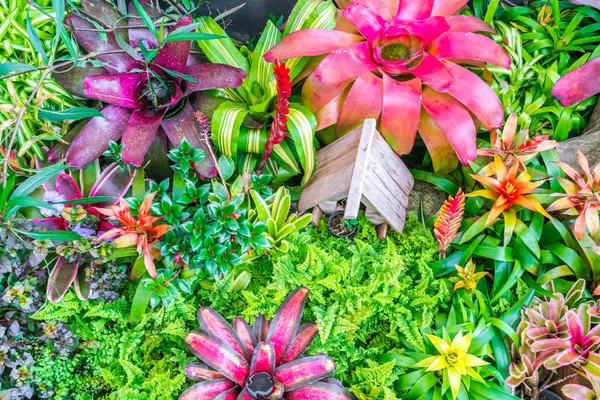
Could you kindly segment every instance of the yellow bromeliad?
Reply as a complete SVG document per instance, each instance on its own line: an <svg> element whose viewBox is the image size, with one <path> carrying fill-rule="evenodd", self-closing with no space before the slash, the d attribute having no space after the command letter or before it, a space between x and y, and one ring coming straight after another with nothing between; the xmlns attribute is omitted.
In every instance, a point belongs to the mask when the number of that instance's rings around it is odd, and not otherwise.
<svg viewBox="0 0 600 400"><path fill-rule="evenodd" d="M487 275L487 272L476 272L476 265L470 259L464 268L458 265L455 266L457 271L458 275L461 279L456 282L454 286L454 291L464 287L468 291L472 291L476 288L478 281L486 275Z"/></svg>
<svg viewBox="0 0 600 400"><path fill-rule="evenodd" d="M453 399L457 398L463 376L467 376L483 383L483 378L472 368L488 364L488 363L468 353L472 338L471 333L463 336L461 331L451 340L447 332L443 330L443 339L430 334L426 335L439 353L439 355L431 356L417 363L415 366L423 368L427 368L427 371L438 371L442 372L444 381L443 385L444 389L450 387Z"/></svg>

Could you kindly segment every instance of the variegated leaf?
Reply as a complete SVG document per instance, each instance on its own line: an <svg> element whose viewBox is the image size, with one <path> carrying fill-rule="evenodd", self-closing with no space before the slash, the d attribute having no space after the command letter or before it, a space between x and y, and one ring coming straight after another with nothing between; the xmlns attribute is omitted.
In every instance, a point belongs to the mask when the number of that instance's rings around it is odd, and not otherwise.
<svg viewBox="0 0 600 400"><path fill-rule="evenodd" d="M241 125L248 112L246 104L230 102L228 101L221 104L215 111L213 115L212 122L213 134L211 138L213 142L221 153L235 159L237 156L238 141Z"/></svg>
<svg viewBox="0 0 600 400"><path fill-rule="evenodd" d="M297 175L301 173L301 171L296 160L295 156L288 143L287 139L275 145L274 144L273 149L272 157L277 161L280 166Z"/></svg>
<svg viewBox="0 0 600 400"><path fill-rule="evenodd" d="M266 61L263 56L268 50L281 40L282 35L274 24L269 20L255 48L251 58L251 65L249 75L249 81L256 84L266 90L266 92L263 96L264 99L270 99L276 95L276 82L273 73L273 64Z"/></svg>
<svg viewBox="0 0 600 400"><path fill-rule="evenodd" d="M314 146L315 131L317 123L314 115L306 108L297 104L292 104L289 110L287 127L294 143L294 147L304 171L304 175L302 181L302 185L305 185L311 178L316 168L316 150Z"/></svg>

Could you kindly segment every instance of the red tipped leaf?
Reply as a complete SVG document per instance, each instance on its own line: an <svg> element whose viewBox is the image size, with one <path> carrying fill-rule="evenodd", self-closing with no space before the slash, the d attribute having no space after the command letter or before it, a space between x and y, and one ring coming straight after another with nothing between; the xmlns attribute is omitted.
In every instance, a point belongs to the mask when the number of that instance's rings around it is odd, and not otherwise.
<svg viewBox="0 0 600 400"><path fill-rule="evenodd" d="M122 158L124 162L134 164L132 165L140 166L156 134L164 115L164 111L146 110L138 110L133 112L123 134L121 142L124 146L122 150Z"/></svg>
<svg viewBox="0 0 600 400"><path fill-rule="evenodd" d="M300 326L300 327L296 336L290 344L282 357L281 364L284 364L292 361L296 359L302 355L310 345L312 343L318 332L318 327L316 323L312 322Z"/></svg>
<svg viewBox="0 0 600 400"><path fill-rule="evenodd" d="M185 340L187 346L193 353L209 366L215 369L229 379L241 385L243 384L249 373L249 366L245 359L224 341L211 335L201 332L193 332L186 335Z"/></svg>
<svg viewBox="0 0 600 400"><path fill-rule="evenodd" d="M275 352L273 346L268 343L262 342L257 344L252 360L250 367L250 375L261 372L265 372L273 375L275 368Z"/></svg>
<svg viewBox="0 0 600 400"><path fill-rule="evenodd" d="M222 374L209 368L209 367L202 363L195 362L191 362L186 365L185 369L185 373L188 378L197 381L204 380L221 379L225 377Z"/></svg>
<svg viewBox="0 0 600 400"><path fill-rule="evenodd" d="M365 118L378 118L382 110L383 88L383 80L370 72L368 72L358 77L352 86L345 100L341 110L336 128L336 136L340 136L363 124Z"/></svg>
<svg viewBox="0 0 600 400"><path fill-rule="evenodd" d="M254 350L254 346L257 344L256 336L252 329L243 319L239 318L235 318L233 321L233 328L241 342L246 350L247 354L253 354Z"/></svg>
<svg viewBox="0 0 600 400"><path fill-rule="evenodd" d="M257 342L263 342L266 340L269 330L269 324L264 315L260 314L257 317L253 327L253 329Z"/></svg>
<svg viewBox="0 0 600 400"><path fill-rule="evenodd" d="M316 382L312 384L292 391L286 394L286 400L304 400L308 399L313 400L355 400L356 397L337 385L323 382Z"/></svg>
<svg viewBox="0 0 600 400"><path fill-rule="evenodd" d="M224 379L220 379L216 380L212 380L201 382L190 387L179 396L179 400L212 400L217 396L231 389L236 385L232 382Z"/></svg>
<svg viewBox="0 0 600 400"><path fill-rule="evenodd" d="M223 340L243 357L247 360L249 356L240 340L232 328L221 315L211 308L207 307L201 307L197 314L197 318L202 329L206 332L214 336Z"/></svg>
<svg viewBox="0 0 600 400"><path fill-rule="evenodd" d="M584 100L600 92L600 58L595 58L565 75L558 80L552 89L552 95L557 98L561 105L565 106L569 106Z"/></svg>
<svg viewBox="0 0 600 400"><path fill-rule="evenodd" d="M482 35L474 34L467 32L447 32L441 36L427 47L426 51L433 56L442 59L453 59L482 61L509 69L511 64L510 58L501 46L494 41Z"/></svg>
<svg viewBox="0 0 600 400"><path fill-rule="evenodd" d="M362 42L356 44L341 48L327 55L321 62L314 73L322 84L329 86L336 84L361 75L364 73L378 68L378 65L371 60L370 50L367 42Z"/></svg>
<svg viewBox="0 0 600 400"><path fill-rule="evenodd" d="M421 105L421 81L417 78L407 81L401 82L395 80L386 74L383 74L383 107L381 119L381 133L393 150L400 154L408 154L411 150L413 146L418 128Z"/></svg>
<svg viewBox="0 0 600 400"><path fill-rule="evenodd" d="M276 359L278 364L284 351L293 339L297 332L304 307L309 291L308 287L304 287L296 290L288 295L288 296L281 305L272 321L271 321L266 341L272 344L275 351Z"/></svg>
<svg viewBox="0 0 600 400"><path fill-rule="evenodd" d="M319 356L305 357L280 366L276 370L274 375L277 380L282 383L286 391L290 391L300 387L305 386L322 379L332 374L336 370L335 362L329 356Z"/></svg>
<svg viewBox="0 0 600 400"><path fill-rule="evenodd" d="M48 299L53 302L59 302L63 297L75 279L77 275L79 264L78 262L69 262L62 258L59 258L55 266L48 277L47 296Z"/></svg>

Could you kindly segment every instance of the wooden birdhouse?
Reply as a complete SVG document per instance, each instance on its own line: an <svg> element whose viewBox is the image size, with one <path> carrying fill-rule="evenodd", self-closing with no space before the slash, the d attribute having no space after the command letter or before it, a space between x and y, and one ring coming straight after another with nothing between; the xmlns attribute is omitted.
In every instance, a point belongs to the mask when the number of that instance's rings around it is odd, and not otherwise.
<svg viewBox="0 0 600 400"><path fill-rule="evenodd" d="M344 219L356 219L362 202L367 208L366 214L373 223L380 224L378 231L380 237L384 237L388 225L398 232L402 231L405 221L409 194L413 187L414 181L412 174L376 129L376 119L365 119L364 124L317 152L317 168L315 174L303 190L299 203L299 212L314 208L312 213L318 216L324 214L319 208L319 204L335 202L347 198L344 215Z"/></svg>

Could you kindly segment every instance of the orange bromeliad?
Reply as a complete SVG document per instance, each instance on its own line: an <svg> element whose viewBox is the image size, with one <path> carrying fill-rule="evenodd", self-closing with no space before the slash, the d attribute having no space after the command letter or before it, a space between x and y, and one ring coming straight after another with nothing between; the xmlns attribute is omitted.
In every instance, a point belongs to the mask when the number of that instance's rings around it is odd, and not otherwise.
<svg viewBox="0 0 600 400"><path fill-rule="evenodd" d="M587 226L591 236L597 237L600 229L599 225L600 195L600 163L590 170L588 161L584 155L579 150L578 155L578 162L584 173L585 179L580 173L564 162L555 162L572 181L566 179L561 177L556 177L567 194L553 194L553 196L562 197L555 201L548 207L547 211L552 211L565 210L562 214L571 215L578 215L575 222L574 233L579 240L583 235Z"/></svg>
<svg viewBox="0 0 600 400"><path fill-rule="evenodd" d="M518 118L516 114L512 113L507 119L501 135L499 137L497 129L492 132L490 142L491 148L477 148L477 155L492 157L497 155L504 161L506 166L510 167L515 162L519 163L523 170L526 170L525 163L536 156L540 152L554 148L558 146L558 142L553 140L548 140L549 135L536 136L530 139L528 129L521 131L517 133ZM494 163L490 163L481 171L485 176L493 175L494 171Z"/></svg>
<svg viewBox="0 0 600 400"><path fill-rule="evenodd" d="M463 218L465 198L461 188L454 197L450 196L449 197L442 206L434 223L434 234L439 243L439 247L444 258L447 250L451 242L458 232Z"/></svg>
<svg viewBox="0 0 600 400"><path fill-rule="evenodd" d="M500 214L510 210L514 206L520 206L542 214L550 219L550 216L538 202L527 195L530 194L544 182L530 182L530 177L528 173L524 171L517 176L519 164L515 163L508 169L498 154L494 154L494 159L495 177L488 176L470 175L476 180L489 189L478 190L466 195L468 197L483 197L495 202L487 217L486 225L491 224Z"/></svg>
<svg viewBox="0 0 600 400"><path fill-rule="evenodd" d="M139 209L137 218L131 214L130 207L124 199L121 199L119 205L108 208L98 208L97 210L102 214L106 215L109 220L113 220L121 224L123 227L116 227L106 232L98 238L99 241L117 237L114 244L118 247L125 247L137 245L137 250L139 254L144 256L144 261L147 271L153 278L157 277L156 269L151 252L156 240L163 236L171 227L165 224L153 225L159 218L151 216L149 213L152 202L156 192L147 195Z"/></svg>

